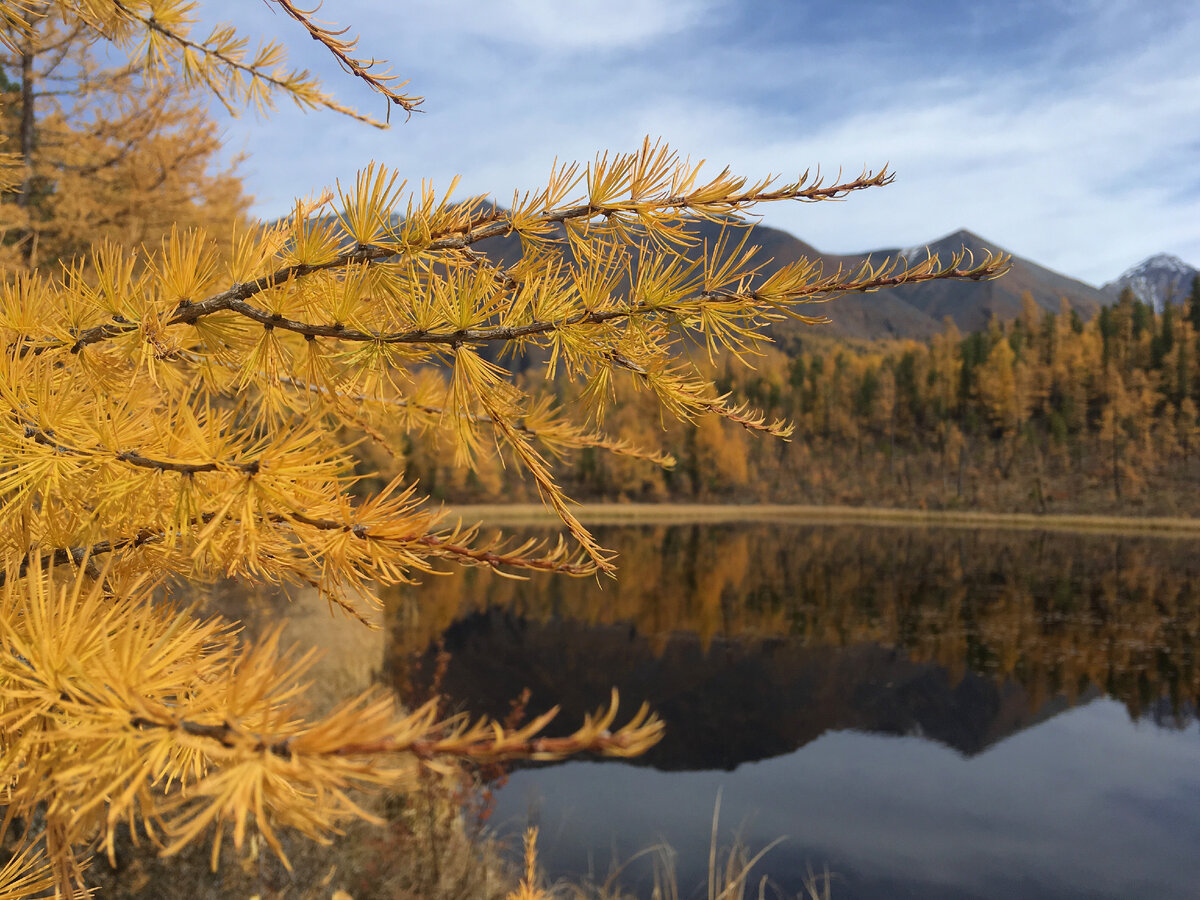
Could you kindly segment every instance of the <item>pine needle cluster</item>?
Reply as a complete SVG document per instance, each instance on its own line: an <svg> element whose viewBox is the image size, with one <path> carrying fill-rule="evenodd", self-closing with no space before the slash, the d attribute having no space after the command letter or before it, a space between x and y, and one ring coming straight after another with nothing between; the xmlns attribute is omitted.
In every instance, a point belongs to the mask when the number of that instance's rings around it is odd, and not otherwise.
<svg viewBox="0 0 1200 900"><path fill-rule="evenodd" d="M283 649L277 634L253 646L239 641L234 622L197 616L155 598L173 584L233 576L257 582L312 585L344 612L360 616L379 586L409 581L447 561L518 573L539 570L581 575L612 571L615 562L575 517L553 474L557 458L591 447L671 465L668 451L631 444L604 430L613 384L626 378L656 399L662 414L687 421L714 415L753 431L786 439L792 428L721 395L688 356L693 348L749 360L775 318L823 321L813 306L841 293L944 278L991 278L1003 271L1005 259L900 262L831 273L804 259L764 277L741 217L768 202L836 200L892 180L886 169L851 177L747 180L726 170L714 175L649 139L637 151L554 168L543 187L514 195L507 207L423 185L410 190L395 172L377 164L271 225L242 225L226 243L200 230L175 230L158 246L135 252L104 244L59 272L10 273L0 287L0 753L9 819L24 821L37 845L0 878L0 896L28 896L40 886L39 859L61 893L83 886L86 854L112 848L120 824L167 853L212 836L214 865L227 829L239 847L252 829L280 853L279 828L324 839L348 816L368 817L354 791L408 785L417 769L463 759L552 758L581 751L634 755L657 741L663 725L644 709L615 731L616 700L567 739L538 737L552 712L517 730L437 716L434 706L405 712L386 693L360 695L319 719L306 710L301 686L312 655ZM232 105L267 104L275 96L347 112L306 73L285 71L277 44L247 53L245 39L221 25L203 39L191 37L191 4L164 0L27 1L2 7L9 27L40 15L76 17L148 67L179 71ZM553 545L511 544L444 516L404 477L403 437L418 430L436 433L463 467L493 452L533 480L568 535ZM288 2L273 0L355 76L407 111L418 102L353 55L354 43ZM582 386L585 404L567 409L523 386L518 361ZM368 480L356 471L355 443L379 442L400 459L394 477ZM724 236L695 262L695 222L722 222ZM520 258L502 263L480 247L498 236L519 239Z"/></svg>

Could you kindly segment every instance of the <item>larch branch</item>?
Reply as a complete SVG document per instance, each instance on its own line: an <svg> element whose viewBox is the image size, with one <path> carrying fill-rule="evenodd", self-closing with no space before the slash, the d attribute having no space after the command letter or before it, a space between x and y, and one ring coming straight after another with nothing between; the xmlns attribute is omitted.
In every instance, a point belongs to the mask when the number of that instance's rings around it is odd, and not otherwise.
<svg viewBox="0 0 1200 900"><path fill-rule="evenodd" d="M349 28L334 31L320 27L309 17L316 9L307 14L286 0L271 0L290 17L302 25L314 40L320 43L337 59L343 70L367 84L371 89L387 98L392 104L399 105L410 115L418 107L424 98L402 95L389 86L389 82L400 80L396 75L372 75L369 70L377 64L377 60L362 60L353 58L350 53L357 45L357 38L349 40L338 40Z"/></svg>
<svg viewBox="0 0 1200 900"><path fill-rule="evenodd" d="M741 300L759 303L760 309L780 310L796 302L828 299L839 294L872 292L886 287L949 279L984 280L997 277L1007 270L1008 258L1001 254L990 254L981 265L963 270L956 264L939 269L920 264L895 274L888 270L857 279L842 279L840 271L834 276L816 280L776 298L765 297L760 291L707 291L666 304L635 304L625 307L579 313L559 321L533 321L522 325L458 329L446 332L417 329L398 332L378 332L349 328L340 323L320 324L286 318L244 302L248 298L290 280L347 264L384 258L402 252L397 249L366 246L326 263L293 265L251 282L238 284L201 302L181 301L167 325L193 324L206 316L225 311L237 313L270 329L277 328L309 337L390 344L439 345L454 347L461 345L512 341L573 327L594 325L646 315L695 312L694 307L707 301ZM114 317L114 322L79 330L70 349L79 353L85 346L136 332L138 325ZM27 338L20 351L37 354L64 344L54 340L35 342Z"/></svg>

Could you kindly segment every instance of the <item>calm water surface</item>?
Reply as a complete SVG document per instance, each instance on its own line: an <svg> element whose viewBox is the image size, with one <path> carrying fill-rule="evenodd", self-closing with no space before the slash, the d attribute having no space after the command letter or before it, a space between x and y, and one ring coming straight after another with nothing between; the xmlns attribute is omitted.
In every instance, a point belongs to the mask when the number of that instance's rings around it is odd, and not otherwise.
<svg viewBox="0 0 1200 900"><path fill-rule="evenodd" d="M561 704L563 732L617 686L630 709L647 699L668 723L667 739L637 762L579 761L514 770L498 795L496 820L507 831L538 823L543 861L552 875L603 875L611 864L661 841L672 846L682 895L703 890L714 804L721 795L721 843L738 834L753 850L785 837L753 870L795 894L807 869L832 871L834 898L1197 897L1200 887L1200 732L1193 714L1200 691L1195 647L1200 627L1200 546L1188 540L957 530L772 524L609 528L599 537L623 556L617 582L552 579L516 582L473 571L434 580L393 603L386 677L416 698L425 692L439 641L451 654L441 685L456 707L503 717L523 688L531 691L530 710ZM646 884L649 863L627 868L624 882Z"/></svg>

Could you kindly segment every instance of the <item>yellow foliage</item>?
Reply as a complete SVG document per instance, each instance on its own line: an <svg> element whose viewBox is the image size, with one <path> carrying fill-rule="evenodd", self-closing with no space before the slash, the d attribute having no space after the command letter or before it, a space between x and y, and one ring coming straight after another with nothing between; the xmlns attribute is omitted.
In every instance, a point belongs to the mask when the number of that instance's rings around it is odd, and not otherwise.
<svg viewBox="0 0 1200 900"><path fill-rule="evenodd" d="M1015 431L1023 417L1020 410L1015 370L1015 355L1009 342L1001 338L992 348L979 375L979 388L982 399L994 424L1007 432Z"/></svg>

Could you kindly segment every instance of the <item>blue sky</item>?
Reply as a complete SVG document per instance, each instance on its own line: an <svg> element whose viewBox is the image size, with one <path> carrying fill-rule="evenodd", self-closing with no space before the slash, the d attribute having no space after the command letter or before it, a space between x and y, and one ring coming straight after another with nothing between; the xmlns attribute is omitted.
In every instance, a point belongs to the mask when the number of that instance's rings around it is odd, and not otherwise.
<svg viewBox="0 0 1200 900"><path fill-rule="evenodd" d="M597 152L634 150L645 135L663 138L681 154L752 177L770 173L792 177L810 167L831 173L890 163L898 178L892 186L857 195L846 202L762 207L762 220L831 253L918 245L966 227L1014 252L1086 281L1101 284L1152 253L1168 251L1200 267L1200 5L1191 0L891 0L340 0L318 13L361 33L360 52L385 59L426 99L422 113L383 132L322 112L300 113L284 106L266 120L248 114L225 124L229 149L249 154L242 171L262 217L285 213L292 198L349 177L373 158L396 168L416 186L424 177L440 188L461 174L460 193L511 198L513 191L538 187L554 160L590 160ZM342 99L381 116L384 104L357 87L298 27L260 2L208 0L198 10L205 20L234 21L249 33L275 35L289 47L293 61L323 73Z"/></svg>

